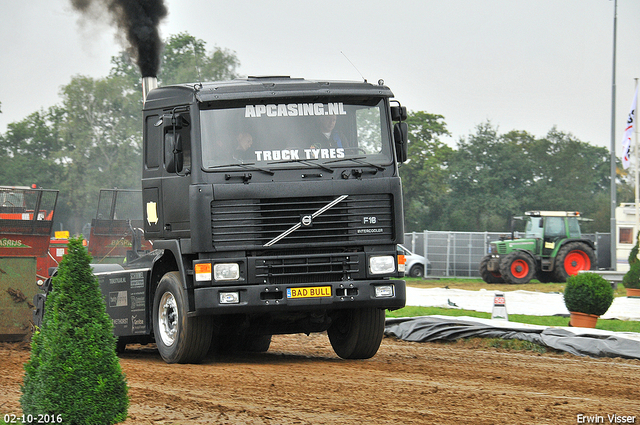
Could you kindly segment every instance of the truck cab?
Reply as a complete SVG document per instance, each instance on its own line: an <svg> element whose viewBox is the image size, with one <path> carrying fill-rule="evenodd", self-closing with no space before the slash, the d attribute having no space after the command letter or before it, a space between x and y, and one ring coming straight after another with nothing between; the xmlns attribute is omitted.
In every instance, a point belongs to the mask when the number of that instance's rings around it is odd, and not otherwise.
<svg viewBox="0 0 640 425"><path fill-rule="evenodd" d="M383 83L312 81L285 77L250 78L224 82L187 84L155 88L148 93L144 104L144 139L142 191L144 237L153 244L155 256L149 274L148 291L151 327L163 358L170 363L198 360L210 345L225 345L231 338L264 347L272 334L327 331L336 353L343 358L369 358L378 350L384 326L384 309L398 309L405 305L405 284L398 266L396 244L403 242L402 188L397 165L406 159L406 109L392 103L393 94Z"/></svg>

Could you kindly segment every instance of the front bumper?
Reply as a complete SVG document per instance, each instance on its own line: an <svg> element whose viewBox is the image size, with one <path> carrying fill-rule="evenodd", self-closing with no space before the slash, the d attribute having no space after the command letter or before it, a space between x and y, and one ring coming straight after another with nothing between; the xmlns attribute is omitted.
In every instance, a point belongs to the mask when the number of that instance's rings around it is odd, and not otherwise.
<svg viewBox="0 0 640 425"><path fill-rule="evenodd" d="M500 255L493 254L490 259L487 263L487 270L493 272L500 272L500 262L501 258Z"/></svg>
<svg viewBox="0 0 640 425"><path fill-rule="evenodd" d="M395 310L405 306L406 298L406 286L403 280L367 280L363 281L333 282L306 284L254 285L194 288L195 308L194 315L245 314L279 312L307 311L317 309L378 308ZM288 290L321 287L331 287L331 292L322 296L299 298L291 298ZM237 292L239 296L239 302L231 304L221 303L220 295L228 292ZM393 292L392 296L376 297L375 287L393 285Z"/></svg>

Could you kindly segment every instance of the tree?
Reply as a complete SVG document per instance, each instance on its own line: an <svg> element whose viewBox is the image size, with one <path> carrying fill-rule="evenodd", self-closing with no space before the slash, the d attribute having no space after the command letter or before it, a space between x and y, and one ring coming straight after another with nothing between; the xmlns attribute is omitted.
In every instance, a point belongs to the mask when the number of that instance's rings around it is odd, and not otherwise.
<svg viewBox="0 0 640 425"><path fill-rule="evenodd" d="M539 170L535 190L531 197L543 200L548 209L557 210L574 210L579 211L587 217L601 216L602 212L606 211L606 220L592 230L609 231L608 219L610 214L610 163L609 152L606 148L594 146L580 141L569 133L560 132L554 127L544 138L537 140L537 149L535 160Z"/></svg>
<svg viewBox="0 0 640 425"><path fill-rule="evenodd" d="M170 36L165 45L162 58L162 64L159 79L163 85L192 82L227 80L237 78L236 69L240 64L234 52L216 47L210 54L206 53L205 42L190 35L186 31L176 35Z"/></svg>
<svg viewBox="0 0 640 425"><path fill-rule="evenodd" d="M58 273L53 279L53 290L48 294L42 328L33 334L31 358L25 365L25 375L22 390L21 404L24 415L55 415L55 423L76 424L112 424L126 420L128 406L127 385L115 352L116 342L111 323L97 281L90 266L91 258L83 246L81 238L74 238L69 241L68 252L59 265Z"/></svg>
<svg viewBox="0 0 640 425"><path fill-rule="evenodd" d="M125 76L113 76L96 80L88 77L76 76L61 92L63 98L62 109L64 113L61 135L64 142L57 159L64 165L64 172L59 185L63 205L69 209L72 219L67 224L72 233L80 232L82 227L95 212L97 195L100 188L139 188L141 169L141 101L139 92L134 92Z"/></svg>
<svg viewBox="0 0 640 425"><path fill-rule="evenodd" d="M29 186L36 183L39 187L52 188L61 179L62 167L56 160L61 144L59 133L60 121L60 112L58 108L53 107L46 111L42 110L31 114L21 121L9 124L5 135L0 138L0 157L5 156L0 169L0 185L17 186Z"/></svg>
<svg viewBox="0 0 640 425"><path fill-rule="evenodd" d="M525 132L512 132L502 136L498 135L497 129L488 122L477 126L476 133L459 141L456 153L452 156L450 168L451 172L450 179L451 191L447 201L447 228L468 231L480 230L499 231L508 228L509 217L520 212L523 202L527 200L526 192L534 181L533 174L534 170L529 152L534 137Z"/></svg>
<svg viewBox="0 0 640 425"><path fill-rule="evenodd" d="M448 191L448 161L453 152L451 148L439 140L439 136L448 135L443 116L420 111L408 113L407 122L409 129L408 161L401 166L400 172L403 183L405 226L405 231L420 231L428 228L433 229L433 223L440 219L441 207L442 202Z"/></svg>
<svg viewBox="0 0 640 425"><path fill-rule="evenodd" d="M502 231L509 228L509 218L529 210L566 210L581 211L585 216L596 215L600 216L604 203L608 203L608 151L577 140L571 134L563 133L554 128L543 138L537 139L526 132L514 131L501 135L489 122L477 126L476 133L459 142L458 149L450 159L451 189L445 208L448 229L471 231Z"/></svg>

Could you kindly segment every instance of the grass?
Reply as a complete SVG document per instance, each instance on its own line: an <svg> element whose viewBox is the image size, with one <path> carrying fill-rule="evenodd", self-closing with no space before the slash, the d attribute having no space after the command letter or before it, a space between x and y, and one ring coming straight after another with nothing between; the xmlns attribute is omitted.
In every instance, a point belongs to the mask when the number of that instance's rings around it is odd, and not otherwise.
<svg viewBox="0 0 640 425"><path fill-rule="evenodd" d="M491 319L491 314L469 310L457 309L452 309L437 307L425 307L409 306L391 312L387 311L387 317L412 317L433 315L454 316L456 317L463 316L475 317L487 319ZM560 327L564 327L568 326L569 318L560 316L537 316L509 314L509 321L543 326ZM620 332L636 332L640 333L640 321L627 321L599 319L596 326L597 329Z"/></svg>
<svg viewBox="0 0 640 425"><path fill-rule="evenodd" d="M409 286L421 288L441 288L447 286L452 289L460 289L476 291L482 289L497 291L510 291L521 290L534 292L553 293L564 293L565 283L541 283L534 279L530 283L521 285L499 284L488 284L481 279L459 278L448 278L432 279L410 278L403 278ZM626 290L622 285L618 285L617 289L613 292L615 297L626 297Z"/></svg>
<svg viewBox="0 0 640 425"><path fill-rule="evenodd" d="M520 285L498 284L488 284L480 279L471 279L449 278L435 279L405 278L408 286L423 288L441 288L447 286L452 289L459 289L476 291L482 289L497 291L506 291L523 290L535 292L554 293L563 293L565 283L540 283L535 280L528 284ZM423 307L410 306L391 312L387 312L387 317L411 317L427 315L462 316L485 318L490 319L491 313L478 312L469 310L443 308L439 307ZM544 326L563 327L568 326L569 317L555 316L536 316L509 314L509 321ZM598 319L596 329L620 332L640 332L640 321L626 321ZM620 284L613 294L617 297L627 296L624 288Z"/></svg>

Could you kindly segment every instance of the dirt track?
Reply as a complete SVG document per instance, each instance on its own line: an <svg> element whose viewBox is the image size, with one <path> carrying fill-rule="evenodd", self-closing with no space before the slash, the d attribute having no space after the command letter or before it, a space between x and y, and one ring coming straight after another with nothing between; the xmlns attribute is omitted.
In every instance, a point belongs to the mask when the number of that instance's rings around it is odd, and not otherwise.
<svg viewBox="0 0 640 425"><path fill-rule="evenodd" d="M208 359L201 365L166 365L152 346L130 349L121 356L121 364L129 382L131 404L127 424L375 424L579 424L578 415L602 416L602 423L609 423L608 415L635 416L635 423L640 423L640 360L594 359L563 355L478 349L457 345L411 343L385 338L378 354L368 361L344 361L335 356L325 335L275 336L269 352L262 354L241 354ZM20 386L23 372L22 365L29 357L29 347L25 344L0 344L0 414L20 413Z"/></svg>

